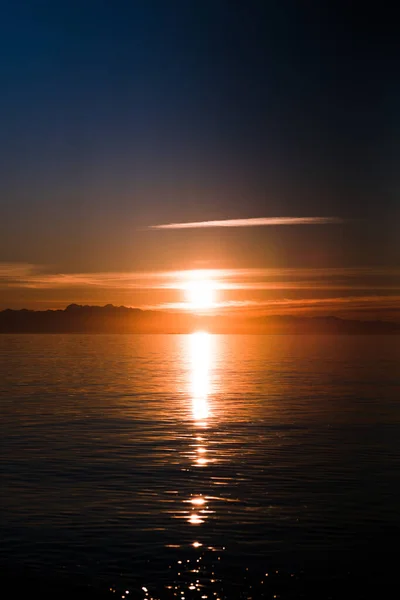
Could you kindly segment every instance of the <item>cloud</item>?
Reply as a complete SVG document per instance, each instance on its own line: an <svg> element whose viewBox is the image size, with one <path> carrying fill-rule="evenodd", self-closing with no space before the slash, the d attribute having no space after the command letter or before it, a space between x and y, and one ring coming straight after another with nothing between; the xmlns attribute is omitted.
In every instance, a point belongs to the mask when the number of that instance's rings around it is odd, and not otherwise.
<svg viewBox="0 0 400 600"><path fill-rule="evenodd" d="M29 263L11 262L0 262L0 281L5 280L19 278L28 277L37 272L41 270L42 266Z"/></svg>
<svg viewBox="0 0 400 600"><path fill-rule="evenodd" d="M105 272L83 273L54 273L42 266L25 263L0 263L0 288L20 288L43 289L72 288L91 288L95 287L109 289L150 289L162 287L166 287L163 282L176 274L172 271L158 272Z"/></svg>
<svg viewBox="0 0 400 600"><path fill-rule="evenodd" d="M304 313L313 314L323 313L324 314L336 314L348 311L356 312L361 311L391 311L399 310L400 302L400 296L375 296L362 296L334 297L317 298L303 299L305 298L294 299L242 300L229 300L214 303L212 311L225 311L229 312L242 309L246 309L256 313L267 315L300 314ZM145 307L147 309L168 310L192 310L191 304L183 302L167 302L154 305L149 305Z"/></svg>
<svg viewBox="0 0 400 600"><path fill-rule="evenodd" d="M376 290L395 290L400 288L400 269L390 268L261 268L180 270L162 271L103 272L85 273L54 273L42 266L25 263L0 263L0 288L57 289L84 289L144 290L159 289L181 290L186 288L187 282L193 279L209 279L213 281L215 289L222 290Z"/></svg>
<svg viewBox="0 0 400 600"><path fill-rule="evenodd" d="M148 229L182 229L205 228L228 227L242 227L265 226L298 225L312 225L339 224L345 221L337 217L262 217L260 218L234 219L191 222L163 224L149 226Z"/></svg>
<svg viewBox="0 0 400 600"><path fill-rule="evenodd" d="M18 304L27 301L30 306L38 304L60 306L84 298L85 303L123 302L144 308L151 308L178 310L189 310L191 305L183 301L187 282L197 278L212 281L217 293L214 311L231 312L241 311L262 314L354 314L360 311L371 313L379 310L388 315L400 308L400 269L393 267L279 268L215 268L191 270L57 273L49 266L9 262L0 264L0 292L10 300L14 296ZM66 301L60 301L60 293Z"/></svg>

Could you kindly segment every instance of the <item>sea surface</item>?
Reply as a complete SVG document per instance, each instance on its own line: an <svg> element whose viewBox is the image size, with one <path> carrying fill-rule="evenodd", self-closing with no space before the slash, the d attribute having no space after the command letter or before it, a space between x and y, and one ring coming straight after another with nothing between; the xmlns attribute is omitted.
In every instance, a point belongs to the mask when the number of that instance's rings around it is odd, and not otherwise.
<svg viewBox="0 0 400 600"><path fill-rule="evenodd" d="M400 336L320 336L216 335L200 332L187 335L0 335L0 490L1 522L0 573L8 585L30 580L42 589L69 586L116 598L225 598L364 598L376 586L380 590L396 567L400 529ZM355 584L357 590L348 596L348 586Z"/></svg>

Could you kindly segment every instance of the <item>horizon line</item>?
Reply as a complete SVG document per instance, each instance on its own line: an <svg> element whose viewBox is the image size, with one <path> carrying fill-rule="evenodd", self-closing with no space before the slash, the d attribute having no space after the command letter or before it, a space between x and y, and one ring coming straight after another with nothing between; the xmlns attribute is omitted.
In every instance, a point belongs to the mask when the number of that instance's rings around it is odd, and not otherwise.
<svg viewBox="0 0 400 600"><path fill-rule="evenodd" d="M346 297L308 298L283 298L265 301L231 301L215 303L211 309L193 310L184 302L171 302L138 306L111 303L99 304L94 301L90 303L55 301L49 301L49 303L63 304L64 307L43 309L27 308L15 308L9 307L0 309L0 313L9 311L14 312L65 312L70 308L106 308L125 309L146 312L166 312L170 310L187 314L201 315L207 317L217 316L223 314L230 314L225 309L236 308L244 309L243 315L250 316L245 309L257 307L284 309L291 308L298 306L311 308L322 304L323 308L358 303L365 306L377 300L400 300L400 296L348 296ZM400 310L398 306L384 306L385 310ZM275 316L280 316L280 312L271 314ZM368 310L373 310L374 306L369 306ZM338 316L333 314L323 316ZM287 314L285 309L282 316ZM383 308L382 303L379 308Z"/></svg>

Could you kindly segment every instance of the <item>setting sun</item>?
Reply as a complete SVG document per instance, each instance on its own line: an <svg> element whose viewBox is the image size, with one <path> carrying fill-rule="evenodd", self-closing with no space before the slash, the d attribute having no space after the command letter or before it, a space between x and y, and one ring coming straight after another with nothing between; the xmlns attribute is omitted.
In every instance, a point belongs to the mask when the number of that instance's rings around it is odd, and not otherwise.
<svg viewBox="0 0 400 600"><path fill-rule="evenodd" d="M215 285L213 281L208 279L194 279L185 285L186 296L191 308L196 309L207 309L213 307L215 300Z"/></svg>

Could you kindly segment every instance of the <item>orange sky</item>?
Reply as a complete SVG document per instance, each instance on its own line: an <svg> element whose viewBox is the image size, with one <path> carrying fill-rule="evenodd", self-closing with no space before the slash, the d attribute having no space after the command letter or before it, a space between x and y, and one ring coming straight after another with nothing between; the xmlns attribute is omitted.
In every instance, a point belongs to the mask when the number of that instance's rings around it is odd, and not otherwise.
<svg viewBox="0 0 400 600"><path fill-rule="evenodd" d="M255 314L329 314L365 318L375 317L396 319L400 305L400 269L375 267L341 268L231 268L158 271L61 273L44 266L24 263L0 263L1 308L29 308L38 310L63 308L70 303L92 304L103 305L108 303L151 309L203 311L211 313L238 311Z"/></svg>

